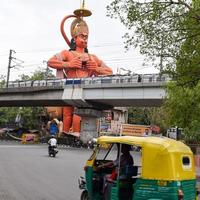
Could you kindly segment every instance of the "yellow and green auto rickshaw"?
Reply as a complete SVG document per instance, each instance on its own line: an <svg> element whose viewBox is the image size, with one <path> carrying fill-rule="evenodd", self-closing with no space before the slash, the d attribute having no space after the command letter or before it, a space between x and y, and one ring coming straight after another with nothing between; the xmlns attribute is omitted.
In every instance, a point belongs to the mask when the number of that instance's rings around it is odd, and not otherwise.
<svg viewBox="0 0 200 200"><path fill-rule="evenodd" d="M96 146L91 156L86 163L84 168L85 172L85 177L81 177L79 180L79 188L84 190L81 195L81 200L104 200L102 199L111 200L196 200L197 198L195 172L193 154L189 147L182 142L163 137L150 137L122 136L116 137L106 136L102 136L97 139ZM120 160L121 148L123 144L131 146L130 153L134 160L133 166L125 166L120 169ZM111 177L113 172L113 167L98 167L101 166L106 166L106 163L115 162L118 157L119 165L114 167L117 172L117 177L113 180L106 177Z"/></svg>

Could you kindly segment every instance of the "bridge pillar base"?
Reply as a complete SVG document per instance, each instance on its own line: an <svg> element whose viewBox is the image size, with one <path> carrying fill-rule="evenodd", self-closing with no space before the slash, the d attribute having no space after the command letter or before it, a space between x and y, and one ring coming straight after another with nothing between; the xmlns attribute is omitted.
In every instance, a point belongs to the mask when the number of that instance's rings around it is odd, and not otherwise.
<svg viewBox="0 0 200 200"><path fill-rule="evenodd" d="M82 117L81 124L81 129L80 140L84 143L86 143L94 138L97 138L98 137L97 128L97 119L95 118L86 117Z"/></svg>
<svg viewBox="0 0 200 200"><path fill-rule="evenodd" d="M98 137L97 128L97 119L103 116L103 112L98 110L88 108L86 109L80 108L82 109L76 108L74 113L80 116L81 116L81 129L80 140L84 143L86 143L94 138L96 138Z"/></svg>

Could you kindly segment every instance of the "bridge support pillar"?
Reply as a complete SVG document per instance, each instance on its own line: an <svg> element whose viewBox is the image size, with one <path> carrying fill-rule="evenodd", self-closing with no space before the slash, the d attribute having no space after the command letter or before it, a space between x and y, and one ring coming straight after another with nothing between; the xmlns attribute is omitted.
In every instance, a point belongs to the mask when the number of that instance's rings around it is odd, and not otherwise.
<svg viewBox="0 0 200 200"><path fill-rule="evenodd" d="M101 111L89 108L86 109L82 108L76 108L74 113L80 116L81 116L81 131L80 138L83 143L87 143L90 140L94 138L98 137L97 128L97 119L103 116L103 112Z"/></svg>

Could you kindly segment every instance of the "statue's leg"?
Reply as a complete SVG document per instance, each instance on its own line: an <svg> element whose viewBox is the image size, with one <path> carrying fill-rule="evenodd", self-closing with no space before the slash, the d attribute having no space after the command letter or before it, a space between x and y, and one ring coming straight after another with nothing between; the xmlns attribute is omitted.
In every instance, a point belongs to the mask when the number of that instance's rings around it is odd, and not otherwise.
<svg viewBox="0 0 200 200"><path fill-rule="evenodd" d="M72 125L72 121L73 113L74 108L70 106L65 106L67 107L63 107L63 131L65 132L69 132L70 129Z"/></svg>
<svg viewBox="0 0 200 200"><path fill-rule="evenodd" d="M62 137L61 136L63 132L63 122L61 121L59 121L58 128L59 132L58 133L58 137Z"/></svg>
<svg viewBox="0 0 200 200"><path fill-rule="evenodd" d="M81 117L75 114L73 115L72 130L74 132L80 132L81 126L80 122L81 124Z"/></svg>

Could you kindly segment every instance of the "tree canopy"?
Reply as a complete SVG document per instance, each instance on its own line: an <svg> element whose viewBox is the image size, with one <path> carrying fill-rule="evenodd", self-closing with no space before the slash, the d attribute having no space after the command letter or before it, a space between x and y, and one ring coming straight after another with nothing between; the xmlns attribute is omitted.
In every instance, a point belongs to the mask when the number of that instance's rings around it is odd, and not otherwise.
<svg viewBox="0 0 200 200"><path fill-rule="evenodd" d="M24 81L29 80L39 80L55 78L55 75L54 75L52 70L48 68L46 69L39 69L33 72L34 73L30 76L25 74L23 74L20 76L20 80Z"/></svg>
<svg viewBox="0 0 200 200"><path fill-rule="evenodd" d="M0 110L0 126L5 126L9 125L20 124L25 128L31 129L35 129L39 127L39 122L38 124L39 116L40 114L45 112L45 109L42 107L1 107ZM40 80L48 78L55 78L55 77L50 69L46 70L47 69L39 69L35 71L34 72L31 76L24 74L22 74L19 80L19 81L36 80ZM0 77L0 85L5 85L5 77Z"/></svg>
<svg viewBox="0 0 200 200"><path fill-rule="evenodd" d="M1 75L0 76L0 88L4 86L5 84L5 76Z"/></svg>
<svg viewBox="0 0 200 200"><path fill-rule="evenodd" d="M168 96L165 105L165 119L167 124L177 126L183 128L187 138L192 139L199 137L200 141L200 95L200 43L200 0L113 0L109 6L107 6L108 16L113 18L117 18L127 27L127 31L124 36L125 42L125 46L128 50L132 46L139 47L141 53L146 55L162 72L167 72L171 74L173 78L173 82L168 85L167 90Z"/></svg>
<svg viewBox="0 0 200 200"><path fill-rule="evenodd" d="M160 127L161 128L161 132L164 134L166 133L167 125L165 121L163 120L166 118L165 109L164 111L163 107L149 107L151 108L145 107L132 107L128 109L128 123L132 124L145 125L152 125L150 126L156 125Z"/></svg>
<svg viewBox="0 0 200 200"><path fill-rule="evenodd" d="M169 69L172 71L176 68L177 60L180 68L186 63L190 65L191 60L188 54L191 56L195 51L195 57L199 57L200 46L199 48L200 32L200 0L114 0L107 8L108 16L117 18L127 27L127 31L124 36L125 42L125 46L128 50L129 46L139 47L141 53L145 55L154 62L154 64L161 68ZM160 59L162 59L162 64L160 60ZM159 66L161 64L164 66Z"/></svg>
<svg viewBox="0 0 200 200"><path fill-rule="evenodd" d="M200 88L200 82L195 86L191 88L189 87L184 87L178 85L174 82L168 84L168 89L167 87L168 94L168 98L166 99L165 106L165 111L168 115L166 123L173 126L177 126L183 128L183 129L185 133L185 139L187 140L200 141Z"/></svg>

